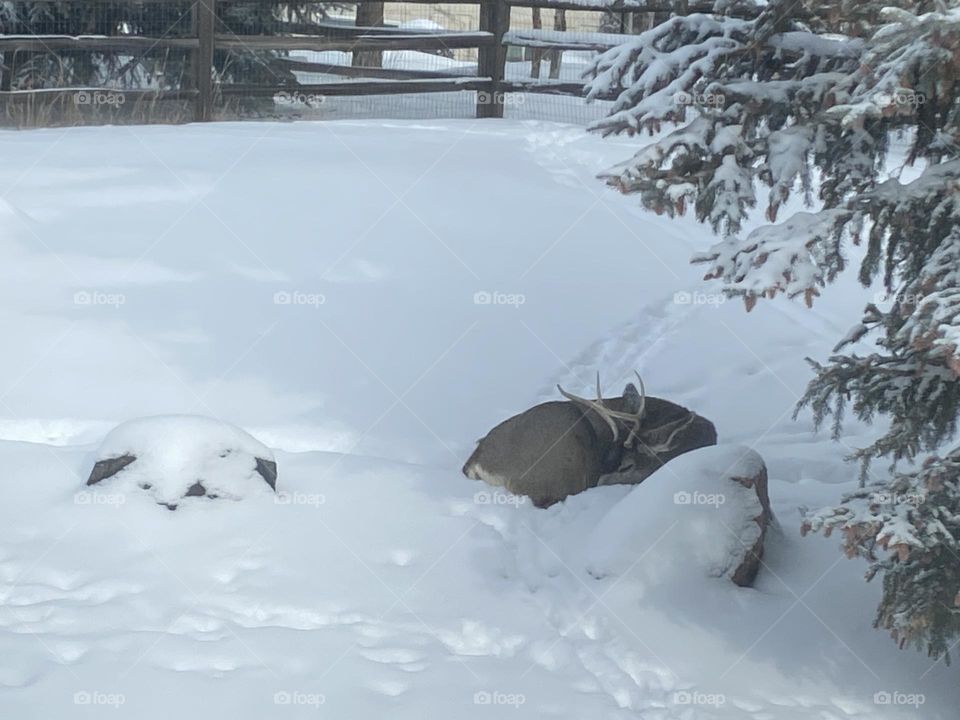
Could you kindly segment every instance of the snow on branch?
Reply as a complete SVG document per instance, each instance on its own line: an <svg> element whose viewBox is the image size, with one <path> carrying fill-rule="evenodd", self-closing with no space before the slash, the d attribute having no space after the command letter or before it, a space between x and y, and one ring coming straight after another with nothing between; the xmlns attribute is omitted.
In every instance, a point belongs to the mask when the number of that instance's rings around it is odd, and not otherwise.
<svg viewBox="0 0 960 720"><path fill-rule="evenodd" d="M716 14L698 14L675 17L600 55L588 71L587 99L617 96L609 115L589 128L600 134L662 132L664 124L675 127L629 161L603 174L609 183L626 193L640 193L643 205L659 213L677 214L693 208L699 221L709 222L715 231L734 236L740 230L749 210L757 206L757 184L769 186L766 211L771 222L797 186L808 196L812 193L811 163L823 140L822 132L808 120L850 94L844 87L858 66L864 41L813 32L790 14L794 3L770 2L755 19L747 20Z"/></svg>
<svg viewBox="0 0 960 720"><path fill-rule="evenodd" d="M884 593L873 625L888 630L900 646L913 645L926 650L933 658L949 654L960 619L960 564L957 559L960 548L960 515L955 510L960 500L960 449L954 449L944 457L931 456L917 472L899 474L890 482L875 482L844 497L839 506L805 513L801 532L820 532L828 536L836 529L842 532L844 549L848 557L863 557L870 562L867 579L883 572Z"/></svg>
<svg viewBox="0 0 960 720"><path fill-rule="evenodd" d="M707 252L694 256L694 262L709 264L707 278L719 278L725 282L727 291L732 295L743 296L749 310L759 296L783 293L790 297L803 296L809 306L822 287L842 269L836 248L842 238L844 226L851 220L852 211L835 209L814 213L799 212L782 224L761 226L749 234L746 239L732 238L717 244Z"/></svg>
<svg viewBox="0 0 960 720"><path fill-rule="evenodd" d="M634 133L642 129L658 130L662 122L681 122L684 118L697 82L705 75L713 73L724 55L743 50L749 38L752 21L699 14L674 18L600 55L585 75L589 78L586 96L588 102L598 97L618 95L610 116L594 124L591 128L604 134L624 132Z"/></svg>

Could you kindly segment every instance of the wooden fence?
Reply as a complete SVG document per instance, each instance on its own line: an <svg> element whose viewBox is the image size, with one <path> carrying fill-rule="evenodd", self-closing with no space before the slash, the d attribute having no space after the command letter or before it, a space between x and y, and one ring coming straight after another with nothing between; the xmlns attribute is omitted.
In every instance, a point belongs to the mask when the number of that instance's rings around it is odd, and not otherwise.
<svg viewBox="0 0 960 720"><path fill-rule="evenodd" d="M0 102L7 104L25 100L63 101L77 93L78 87L37 90L11 90L10 76L18 51L48 52L84 50L96 53L140 53L174 48L191 53L191 76L180 90L121 90L125 98L159 100L170 98L193 101L195 121L212 120L218 98L243 97L269 97L293 90L306 96L383 95L464 91L476 92L476 117L492 118L503 117L505 93L518 92L582 95L582 84L561 81L509 80L504 76L509 45L551 51L608 49L625 39L622 35L603 33L566 33L553 30L510 30L511 8L516 7L623 13L654 13L677 12L678 2L633 0L525 0L416 0L421 4L451 4L480 5L478 32L406 31L388 27L359 27L330 22L286 23L281 35L237 35L218 26L217 6L240 0L193 0L190 35L183 37L29 35L0 35L0 50L4 59L0 81ZM351 80L298 85L221 83L216 80L214 61L217 50L256 52L278 50L373 52L390 50L445 51L459 49L477 50L476 76L453 72L327 64L284 58L285 68L298 71L348 76ZM711 11L713 2L681 3L685 12ZM122 0L133 3L173 3L177 0ZM279 0L257 0L272 6L283 5ZM82 88L91 92L112 90L108 88ZM380 0L355 0L357 5Z"/></svg>

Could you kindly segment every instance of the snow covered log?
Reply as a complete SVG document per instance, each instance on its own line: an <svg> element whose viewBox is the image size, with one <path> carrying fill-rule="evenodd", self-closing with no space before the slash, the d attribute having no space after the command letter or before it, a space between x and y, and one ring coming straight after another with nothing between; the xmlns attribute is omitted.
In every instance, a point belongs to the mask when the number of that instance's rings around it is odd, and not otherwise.
<svg viewBox="0 0 960 720"><path fill-rule="evenodd" d="M676 572L728 578L738 586L751 586L761 565L767 531L773 519L768 496L766 465L759 454L743 446L721 445L695 450L674 459L637 487L606 513L588 540L588 573L598 578L636 572L653 582L664 582Z"/></svg>
<svg viewBox="0 0 960 720"><path fill-rule="evenodd" d="M142 418L123 423L110 432L102 442L86 485L93 486L110 479L110 490L147 492L160 504L174 511L183 499L189 497L224 498L238 500L264 490L264 483L276 491L277 467L272 451L240 428L218 420L201 416L171 415Z"/></svg>

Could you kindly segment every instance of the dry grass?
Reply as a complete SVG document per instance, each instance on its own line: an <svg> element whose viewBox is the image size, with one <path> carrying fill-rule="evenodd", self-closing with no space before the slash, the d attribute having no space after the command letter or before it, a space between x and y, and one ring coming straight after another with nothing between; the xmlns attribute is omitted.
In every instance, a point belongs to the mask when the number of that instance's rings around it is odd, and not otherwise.
<svg viewBox="0 0 960 720"><path fill-rule="evenodd" d="M195 115L192 101L141 96L129 101L96 104L80 102L77 97L84 94L76 91L54 92L39 92L19 94L7 100L0 116L4 126L17 128L62 127L86 125L129 124L178 124L191 121ZM128 98L133 97L120 91L97 91L101 97L107 96ZM95 93L87 92L87 97L93 97Z"/></svg>

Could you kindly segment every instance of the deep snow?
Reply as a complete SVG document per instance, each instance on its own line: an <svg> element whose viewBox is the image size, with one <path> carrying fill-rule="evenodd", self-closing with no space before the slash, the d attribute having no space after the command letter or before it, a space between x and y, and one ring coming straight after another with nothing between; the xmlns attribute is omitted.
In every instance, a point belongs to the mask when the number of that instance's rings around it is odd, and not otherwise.
<svg viewBox="0 0 960 720"><path fill-rule="evenodd" d="M0 319L7 342L0 356L0 445L6 494L0 509L0 718L162 718L404 717L713 718L953 718L960 696L952 670L894 644L869 626L879 589L827 539L798 537L798 507L833 503L857 473L840 459L872 431L852 425L840 446L813 432L809 416L789 417L809 374L802 356L824 357L874 295L847 278L808 310L785 301L762 303L749 315L702 282L687 258L713 241L695 222L650 216L594 179L595 173L628 156L641 141L601 140L569 126L513 121L398 121L49 130L0 135ZM619 391L637 368L651 393L684 404L714 421L724 442L753 446L769 464L771 503L780 522L754 590L678 567L661 583L642 573L592 577L585 540L631 487L603 486L541 511L459 475L475 439L508 415L555 395L554 384L585 393L599 369L607 392ZM147 497L120 504L76 503L99 441L118 421L163 413L201 413L239 424L275 450L284 496L264 494L235 503L196 503L168 513ZM684 528L668 521L676 506L640 508L636 527L660 528L645 550L664 561ZM922 707L903 704L910 693L923 693Z"/></svg>

